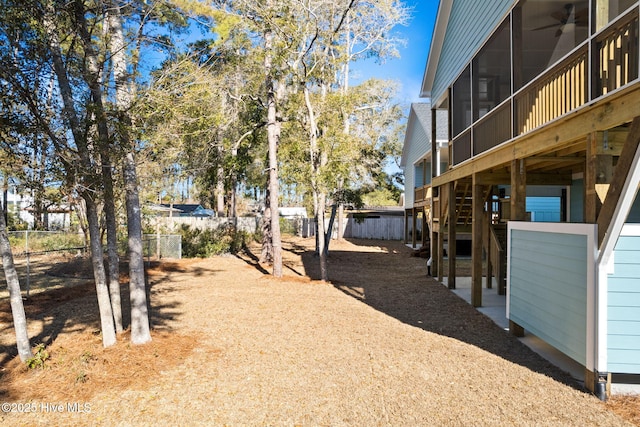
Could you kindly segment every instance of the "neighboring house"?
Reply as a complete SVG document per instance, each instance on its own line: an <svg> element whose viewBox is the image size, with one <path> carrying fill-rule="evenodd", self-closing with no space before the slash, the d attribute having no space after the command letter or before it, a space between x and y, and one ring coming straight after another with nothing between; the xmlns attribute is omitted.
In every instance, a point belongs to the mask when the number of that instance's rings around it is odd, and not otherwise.
<svg viewBox="0 0 640 427"><path fill-rule="evenodd" d="M291 219L296 218L307 218L307 212L306 208L302 207L279 207L279 216L285 218Z"/></svg>
<svg viewBox="0 0 640 427"><path fill-rule="evenodd" d="M441 0L420 95L429 99L434 111L444 110L448 119L448 165L432 172L431 183L421 190L432 198L425 207L416 196L407 208L428 210L433 270L442 278L444 234L452 246L458 233L472 233L472 305L482 306L483 252L490 266L506 261L507 314L511 332L520 336L526 329L585 366L585 386L604 399L612 382L640 383L640 201L637 196L640 179L639 1L626 0L582 0L573 2L541 0ZM455 288L455 250L449 249L448 285ZM410 150L413 146L416 119L409 121L408 138ZM406 168L418 158L406 158Z"/></svg>
<svg viewBox="0 0 640 427"><path fill-rule="evenodd" d="M7 210L20 220L27 224L28 229L33 229L35 225L36 219L34 215L34 198L27 194L21 194L16 191L15 187L9 187L7 194ZM68 229L70 225L72 209L66 204L55 204L47 206L42 214L41 222L47 230L55 230Z"/></svg>
<svg viewBox="0 0 640 427"><path fill-rule="evenodd" d="M428 229L426 228L431 200L432 157L436 159L435 163L436 167L435 174L438 175L448 165L448 139L446 111L441 110L436 112L438 116L436 134L436 144L432 145L432 112L431 105L427 103L415 103L411 105L400 165L404 173L405 181L405 195L404 199L405 217L405 225L404 236L405 244L411 238L412 246L416 247L418 235L418 231L421 232L421 244L425 245L428 240L428 234L421 231Z"/></svg>
<svg viewBox="0 0 640 427"><path fill-rule="evenodd" d="M204 208L199 204L160 204L158 212L166 213L164 216L197 217L206 218L216 216L213 210Z"/></svg>

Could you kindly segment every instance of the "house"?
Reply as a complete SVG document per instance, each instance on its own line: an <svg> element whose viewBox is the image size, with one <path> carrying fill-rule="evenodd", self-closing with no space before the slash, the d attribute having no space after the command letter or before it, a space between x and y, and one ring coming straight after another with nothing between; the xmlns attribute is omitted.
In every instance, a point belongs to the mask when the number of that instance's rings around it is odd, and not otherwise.
<svg viewBox="0 0 640 427"><path fill-rule="evenodd" d="M441 109L446 112L447 130L447 165L430 169L431 180L420 190L427 198L415 197L408 209L423 209L427 214L434 271L441 280L446 273L449 287L455 287L455 250L449 250L449 271L443 272L443 243L446 237L450 245L455 245L457 233L471 233L472 305L482 306L483 276L506 276L504 287L511 334L522 335L526 329L581 364L585 371L585 386L604 400L612 383L640 383L640 201L637 196L640 179L640 156L639 1L627 0L491 0L441 0L422 84L421 96L429 99L432 111L431 140L437 140ZM530 207L533 200L552 204L546 217L546 209ZM437 158L439 144L431 144L431 159ZM489 268L483 273L483 253Z"/></svg>
<svg viewBox="0 0 640 427"><path fill-rule="evenodd" d="M204 208L199 204L160 204L148 203L145 208L156 217L188 217L205 218L214 217L215 215L213 210Z"/></svg>
<svg viewBox="0 0 640 427"><path fill-rule="evenodd" d="M405 219L404 239L406 244L411 239L412 247L416 247L419 233L422 246L428 242L428 233L422 232L427 229L429 209L431 202L431 179L432 151L431 118L432 110L429 103L413 103L410 108L400 165L403 171L405 179L405 195L404 199ZM440 116L436 133L436 143L434 148L436 171L437 176L448 163L448 139L446 110L438 110L434 112Z"/></svg>
<svg viewBox="0 0 640 427"><path fill-rule="evenodd" d="M35 202L33 196L27 193L21 193L13 186L9 186L4 203L6 203L7 211L14 215L16 219L25 223L29 229L33 229L37 226L42 227L47 230L55 230L68 229L71 223L72 207L66 203L53 203L49 201L42 203L39 210L35 208Z"/></svg>
<svg viewBox="0 0 640 427"><path fill-rule="evenodd" d="M285 218L289 219L300 218L307 218L307 211L305 207L279 207L279 216Z"/></svg>

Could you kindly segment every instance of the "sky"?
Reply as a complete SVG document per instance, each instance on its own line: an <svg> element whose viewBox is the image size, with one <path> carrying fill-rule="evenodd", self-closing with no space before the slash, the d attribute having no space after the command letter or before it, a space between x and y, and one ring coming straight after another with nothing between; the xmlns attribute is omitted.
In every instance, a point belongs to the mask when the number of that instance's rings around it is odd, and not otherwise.
<svg viewBox="0 0 640 427"><path fill-rule="evenodd" d="M401 85L398 96L398 101L407 106L413 102L425 102L426 100L419 97L424 72L439 2L438 0L407 0L403 3L412 9L412 17L407 27L401 26L396 27L397 34L406 41L406 46L399 48L400 58L388 60L385 64L366 64L366 71L362 70L363 76L385 79L391 79L399 81Z"/></svg>

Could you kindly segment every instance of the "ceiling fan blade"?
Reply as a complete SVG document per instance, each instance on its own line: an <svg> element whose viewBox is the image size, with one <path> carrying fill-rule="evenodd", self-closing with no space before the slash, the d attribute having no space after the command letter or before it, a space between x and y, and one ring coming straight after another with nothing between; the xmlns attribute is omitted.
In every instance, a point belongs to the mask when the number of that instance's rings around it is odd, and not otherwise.
<svg viewBox="0 0 640 427"><path fill-rule="evenodd" d="M551 12L550 16L559 21L562 21L567 19L569 15L569 14L564 11L557 11L552 13Z"/></svg>
<svg viewBox="0 0 640 427"><path fill-rule="evenodd" d="M555 28L563 25L560 23L554 23L556 24L552 24L539 27L532 29L532 31L537 31L551 28Z"/></svg>

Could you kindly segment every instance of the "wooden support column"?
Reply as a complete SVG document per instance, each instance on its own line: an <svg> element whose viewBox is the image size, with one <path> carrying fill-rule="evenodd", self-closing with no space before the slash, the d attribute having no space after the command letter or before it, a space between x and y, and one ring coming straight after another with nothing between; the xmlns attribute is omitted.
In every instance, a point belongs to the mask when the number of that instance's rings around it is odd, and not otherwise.
<svg viewBox="0 0 640 427"><path fill-rule="evenodd" d="M404 236L403 243L406 244L408 243L408 217L407 213L408 211L405 207L404 214Z"/></svg>
<svg viewBox="0 0 640 427"><path fill-rule="evenodd" d="M421 242L422 246L425 246L428 241L427 237L429 232L429 229L427 219L427 208L422 206L421 210L422 214L422 232L421 236L422 236Z"/></svg>
<svg viewBox="0 0 640 427"><path fill-rule="evenodd" d="M511 163L511 187L510 206L511 216L510 220L522 221L526 220L526 167L523 159L514 159ZM520 337L524 336L524 328L509 319L509 330L512 335Z"/></svg>
<svg viewBox="0 0 640 427"><path fill-rule="evenodd" d="M525 161L522 159L518 159L511 162L511 186L510 207L511 215L510 220L521 221L526 221L526 170Z"/></svg>
<svg viewBox="0 0 640 427"><path fill-rule="evenodd" d="M477 183L477 174L473 174L472 197L472 273L471 296L471 304L474 308L482 306L482 253L483 241L482 237L483 233L482 224L483 226L484 207L483 186Z"/></svg>
<svg viewBox="0 0 640 427"><path fill-rule="evenodd" d="M597 169L598 160L597 159L597 138L595 133L592 133L587 136L585 165L584 178L584 223L596 223L600 206L600 202L596 191Z"/></svg>
<svg viewBox="0 0 640 427"><path fill-rule="evenodd" d="M440 213L438 208L440 203L438 195L439 191L438 187L432 187L431 210L430 245L431 274L432 277L437 277L438 267L438 249L437 245L438 239L440 220Z"/></svg>
<svg viewBox="0 0 640 427"><path fill-rule="evenodd" d="M456 208L457 203L456 198L455 182L450 182L448 185L449 198L448 209L448 248L447 252L448 256L448 289L456 289L456 227L457 223Z"/></svg>
<svg viewBox="0 0 640 427"><path fill-rule="evenodd" d="M438 259L437 264L438 268L437 272L438 280L439 282L443 282L444 272L444 232L447 220L445 213L444 193L446 192L446 187L442 186L440 189L440 196L439 229L437 245L437 257Z"/></svg>
<svg viewBox="0 0 640 427"><path fill-rule="evenodd" d="M486 287L491 290L492 286L492 278L493 274L492 267L491 251L492 245L491 231L493 210L493 196L492 198L493 190L491 186L488 192L487 201L486 199L487 207L487 211L485 215L485 219L484 232L487 240L483 243L486 250Z"/></svg>
<svg viewBox="0 0 640 427"><path fill-rule="evenodd" d="M417 238L417 230L416 211L416 207L412 208L412 248L416 248Z"/></svg>

